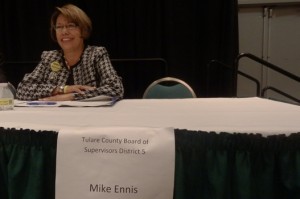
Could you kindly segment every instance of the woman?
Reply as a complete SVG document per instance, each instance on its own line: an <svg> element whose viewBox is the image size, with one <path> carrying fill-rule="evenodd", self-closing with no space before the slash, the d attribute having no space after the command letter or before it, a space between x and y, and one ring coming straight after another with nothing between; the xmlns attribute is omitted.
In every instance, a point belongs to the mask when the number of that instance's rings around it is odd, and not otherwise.
<svg viewBox="0 0 300 199"><path fill-rule="evenodd" d="M51 18L51 38L58 43L62 50L44 51L41 56L41 60L32 73L25 75L24 79L19 83L16 96L20 100L42 100L53 101L76 100L80 100L97 96L104 95L122 99L124 91L121 79L112 66L108 53L104 47L100 47L85 45L85 41L90 35L92 28L92 23L88 16L79 8L71 4L68 4L62 7L57 7Z"/></svg>

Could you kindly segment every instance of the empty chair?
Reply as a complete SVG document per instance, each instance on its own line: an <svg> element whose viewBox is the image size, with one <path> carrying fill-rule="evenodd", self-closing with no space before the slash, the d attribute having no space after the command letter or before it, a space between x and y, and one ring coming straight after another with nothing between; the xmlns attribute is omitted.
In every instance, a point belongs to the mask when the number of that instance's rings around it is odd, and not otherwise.
<svg viewBox="0 0 300 199"><path fill-rule="evenodd" d="M145 99L160 99L189 98L196 98L196 95L192 88L185 82L184 81L177 78L171 77L165 77L155 81L148 86L143 95L144 100Z"/></svg>

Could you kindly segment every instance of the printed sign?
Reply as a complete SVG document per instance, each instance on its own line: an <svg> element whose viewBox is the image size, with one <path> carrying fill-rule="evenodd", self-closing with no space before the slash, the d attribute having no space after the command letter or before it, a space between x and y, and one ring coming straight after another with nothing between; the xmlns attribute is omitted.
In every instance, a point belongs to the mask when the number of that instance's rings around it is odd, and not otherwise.
<svg viewBox="0 0 300 199"><path fill-rule="evenodd" d="M172 199L173 195L175 164L175 151L174 130L171 128L106 127L104 128L69 128L59 131L58 138L57 155L56 178L56 199L97 199L101 198L112 199L168 199Z"/></svg>

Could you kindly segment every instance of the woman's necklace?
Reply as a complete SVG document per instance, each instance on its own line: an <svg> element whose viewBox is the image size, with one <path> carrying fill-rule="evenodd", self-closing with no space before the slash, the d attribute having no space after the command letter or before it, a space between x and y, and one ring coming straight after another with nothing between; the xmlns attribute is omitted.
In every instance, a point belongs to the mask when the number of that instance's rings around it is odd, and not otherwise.
<svg viewBox="0 0 300 199"><path fill-rule="evenodd" d="M67 59L64 55L64 58L66 65L69 69L73 66L77 64L80 60L80 58L74 59L76 61L71 61L71 62L67 60Z"/></svg>

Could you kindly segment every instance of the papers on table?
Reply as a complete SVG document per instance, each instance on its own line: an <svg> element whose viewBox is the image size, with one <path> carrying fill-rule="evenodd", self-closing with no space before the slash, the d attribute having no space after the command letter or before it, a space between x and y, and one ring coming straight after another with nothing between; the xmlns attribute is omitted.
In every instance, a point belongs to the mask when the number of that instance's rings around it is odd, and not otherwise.
<svg viewBox="0 0 300 199"><path fill-rule="evenodd" d="M14 106L19 107L95 107L110 106L114 105L117 100L116 99L116 98L111 97L102 95L94 97L85 99L78 101L28 101L14 100Z"/></svg>
<svg viewBox="0 0 300 199"><path fill-rule="evenodd" d="M85 102L100 101L112 101L113 99L113 97L108 96L104 95L101 95L93 97L80 100L78 101Z"/></svg>

